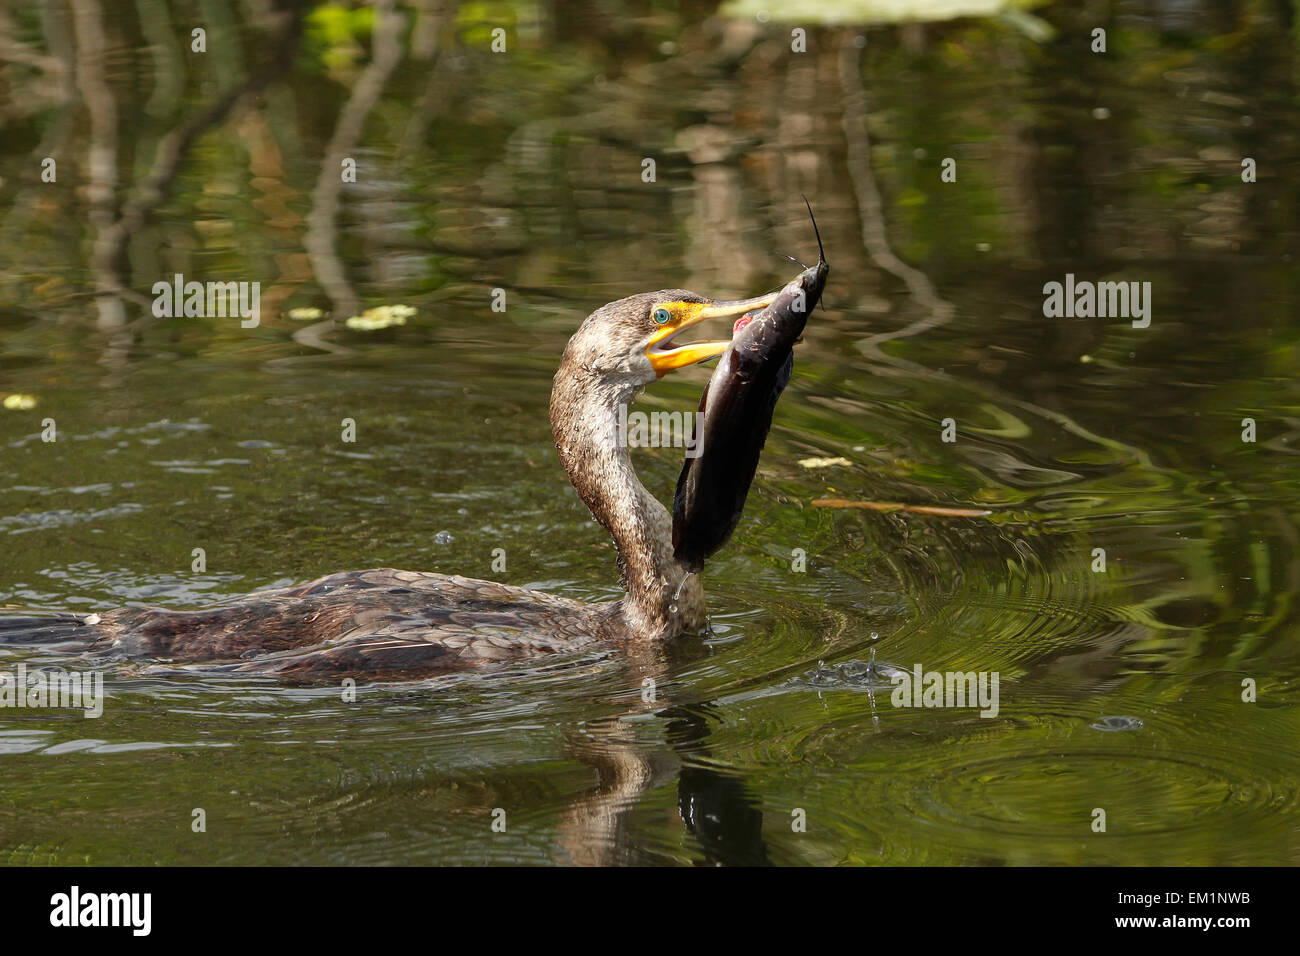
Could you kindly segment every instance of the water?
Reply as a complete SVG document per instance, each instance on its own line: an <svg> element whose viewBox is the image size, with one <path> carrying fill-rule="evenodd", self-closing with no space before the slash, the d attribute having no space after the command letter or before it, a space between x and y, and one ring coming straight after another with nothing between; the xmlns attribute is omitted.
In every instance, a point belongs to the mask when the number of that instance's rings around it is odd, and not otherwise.
<svg viewBox="0 0 1300 956"><path fill-rule="evenodd" d="M488 577L597 601L618 595L612 548L564 480L545 421L551 374L568 335L593 307L631 292L679 286L726 298L774 289L813 248L800 193L814 204L832 269L824 310L811 317L737 536L704 571L713 631L666 648L608 649L420 684L339 690L124 664L106 673L106 712L0 710L0 859L8 863L747 863L1278 864L1297 860L1300 527L1295 40L1257 9L1189 4L1167 14L1120 3L1105 56L1090 53L1082 14L1047 6L1053 40L985 19L909 28L811 28L808 54L790 55L786 27L665 12L625 33L592 5L524 5L513 54L494 56L472 8L371 63L368 19L317 11L293 67L246 110L197 138L167 195L124 244L127 295L104 295L116 272L94 252L107 227L89 159L97 143L117 158L116 198L138 197L163 137L258 67L265 32L240 4L225 7L244 44L214 24L206 60L157 44L126 2L95 3L105 56L83 95L109 97L117 122L95 122L35 66L10 74L0 190L0 394L31 396L35 407L0 409L0 605L91 612L133 601L182 608L340 570L385 565ZM151 317L150 286L179 272L191 279L261 281L261 321ZM1152 323L1043 317L1043 284L1065 278L1152 282ZM916 668L999 674L998 716L969 707L895 707L889 677ZM18 12L3 30L45 56L74 56L54 9ZM650 388L644 410L692 410L710 372L693 368ZM669 501L681 452L637 450L642 481ZM822 498L989 511L984 517L812 506ZM397 303L417 310L404 324L352 331L342 318ZM10 651L0 664L74 663L54 652ZM333 189L338 156L357 159L358 182ZM308 306L340 321L331 329L286 316ZM43 156L58 157L58 183L38 181ZM1241 157L1258 160L1258 183L1241 182ZM940 181L942 158L956 158L957 182ZM657 158L657 182L640 181L644 157Z"/></svg>

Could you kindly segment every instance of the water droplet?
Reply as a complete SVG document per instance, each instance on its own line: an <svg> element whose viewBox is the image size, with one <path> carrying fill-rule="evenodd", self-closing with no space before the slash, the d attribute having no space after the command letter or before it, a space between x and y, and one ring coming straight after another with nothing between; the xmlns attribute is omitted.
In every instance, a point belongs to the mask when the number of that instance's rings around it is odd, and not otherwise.
<svg viewBox="0 0 1300 956"><path fill-rule="evenodd" d="M827 666L824 661L819 661L816 669L794 679L788 683L798 686L842 690L874 691L893 688L893 676L902 670L885 662L877 663L873 656L870 661L851 660L841 664Z"/></svg>
<svg viewBox="0 0 1300 956"><path fill-rule="evenodd" d="M1138 717L1126 716L1103 716L1091 725L1092 728L1101 731L1109 732L1139 730L1144 726L1144 722Z"/></svg>

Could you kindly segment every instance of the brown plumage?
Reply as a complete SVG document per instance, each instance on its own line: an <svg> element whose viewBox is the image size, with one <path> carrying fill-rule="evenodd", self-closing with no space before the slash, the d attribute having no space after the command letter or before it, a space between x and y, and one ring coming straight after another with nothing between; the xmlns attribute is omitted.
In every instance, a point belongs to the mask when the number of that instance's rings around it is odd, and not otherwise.
<svg viewBox="0 0 1300 956"><path fill-rule="evenodd" d="M388 679L407 679L510 659L582 648L606 628L602 606L480 580L387 568L334 574L300 586L258 592L196 612L149 608L123 608L103 614L94 626L103 636L94 649L111 649L115 657L229 665L228 670L293 678L324 679L366 675Z"/></svg>
<svg viewBox="0 0 1300 956"><path fill-rule="evenodd" d="M772 296L720 304L681 289L634 295L607 305L590 315L568 343L554 381L549 415L560 460L578 494L616 543L626 595L615 602L592 604L486 581L429 573L381 569L334 574L299 586L261 591L200 610L180 611L155 608L122 608L87 618L78 636L93 638L92 650L123 658L220 666L228 670L306 680L327 680L353 676L381 679L408 679L497 662L579 649L595 642L659 640L704 628L707 610L700 581L673 559L669 513L639 482L618 432L618 411L647 384L669 371L720 354L727 342L671 347L672 335L709 317L732 318L771 302Z"/></svg>

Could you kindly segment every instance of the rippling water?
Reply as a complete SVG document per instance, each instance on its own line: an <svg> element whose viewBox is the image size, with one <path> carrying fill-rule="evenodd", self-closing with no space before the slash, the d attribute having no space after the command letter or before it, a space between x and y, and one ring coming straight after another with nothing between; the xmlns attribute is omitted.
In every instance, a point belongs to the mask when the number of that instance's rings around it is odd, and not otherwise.
<svg viewBox="0 0 1300 956"><path fill-rule="evenodd" d="M354 146L364 173L331 215L344 284L331 286L304 252L304 231L320 220L319 167L370 61L364 23L355 49L313 18L294 69L253 108L196 140L172 192L130 242L127 280L137 294L170 274L263 281L263 323L153 318L131 297L96 296L95 219L78 179L91 130L83 114L52 99L11 110L0 150L17 162L61 146L59 187L16 176L3 186L3 243L13 266L0 281L0 394L31 396L35 407L0 409L0 604L9 610L100 610L130 602L186 607L350 568L393 566L488 577L598 601L618 594L613 550L564 480L545 420L551 373L567 336L593 307L628 293L678 285L723 297L773 288L812 247L799 193L814 203L832 269L824 309L811 319L736 537L706 570L713 634L633 655L615 648L412 685L321 689L126 663L107 671L104 715L0 709L0 859L8 863L702 863L1276 864L1298 862L1300 517L1295 46L1282 26L1236 5L1159 16L1119 3L1106 62L1089 53L1077 14L1048 6L1049 40L980 19L907 30L819 27L801 59L775 26L673 14L624 35L580 3L550 17L506 68L494 64L464 10L429 58L410 47L385 79ZM102 3L107 89L118 102L122 190L136 187L158 140L239 70L195 65L176 103L135 102L129 80L154 68L130 4ZM1043 317L1042 285L1066 275L1153 282L1153 323ZM998 674L999 708L895 706L890 676L915 669ZM307 335L287 310L312 305L333 316L392 302L418 310L404 327ZM691 410L710 373L696 368L650 388L642 409ZM645 484L668 501L681 459L672 449L644 449L635 458ZM820 498L971 509L983 517L814 506ZM0 668L79 663L58 647L3 651ZM38 17L5 27L43 51ZM1240 182L1239 156L1259 157L1259 182ZM640 183L644 155L659 157L659 182ZM957 156L958 182L940 182L938 160ZM342 419L357 421L357 443L339 442ZM492 312L491 289L507 289L508 311ZM493 548L507 550L508 573L492 573ZM40 440L45 417L57 420L58 442ZM194 808L206 811L207 833L190 832Z"/></svg>

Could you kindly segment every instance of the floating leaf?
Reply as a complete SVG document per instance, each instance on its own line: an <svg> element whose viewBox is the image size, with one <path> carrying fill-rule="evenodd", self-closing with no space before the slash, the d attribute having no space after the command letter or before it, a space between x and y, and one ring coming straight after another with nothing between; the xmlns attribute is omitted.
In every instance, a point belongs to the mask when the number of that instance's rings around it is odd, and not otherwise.
<svg viewBox="0 0 1300 956"><path fill-rule="evenodd" d="M406 324L406 319L416 314L416 310L412 307L401 305L391 305L371 308L356 316L349 317L345 323L348 329L363 331L368 331Z"/></svg>
<svg viewBox="0 0 1300 956"><path fill-rule="evenodd" d="M851 466L852 462L842 457L813 457L799 460L798 464L802 467L811 469L816 468L822 468L834 466Z"/></svg>
<svg viewBox="0 0 1300 956"><path fill-rule="evenodd" d="M3 408L10 410L30 410L36 406L37 401L34 396L25 394L11 394L6 396L3 401Z"/></svg>

